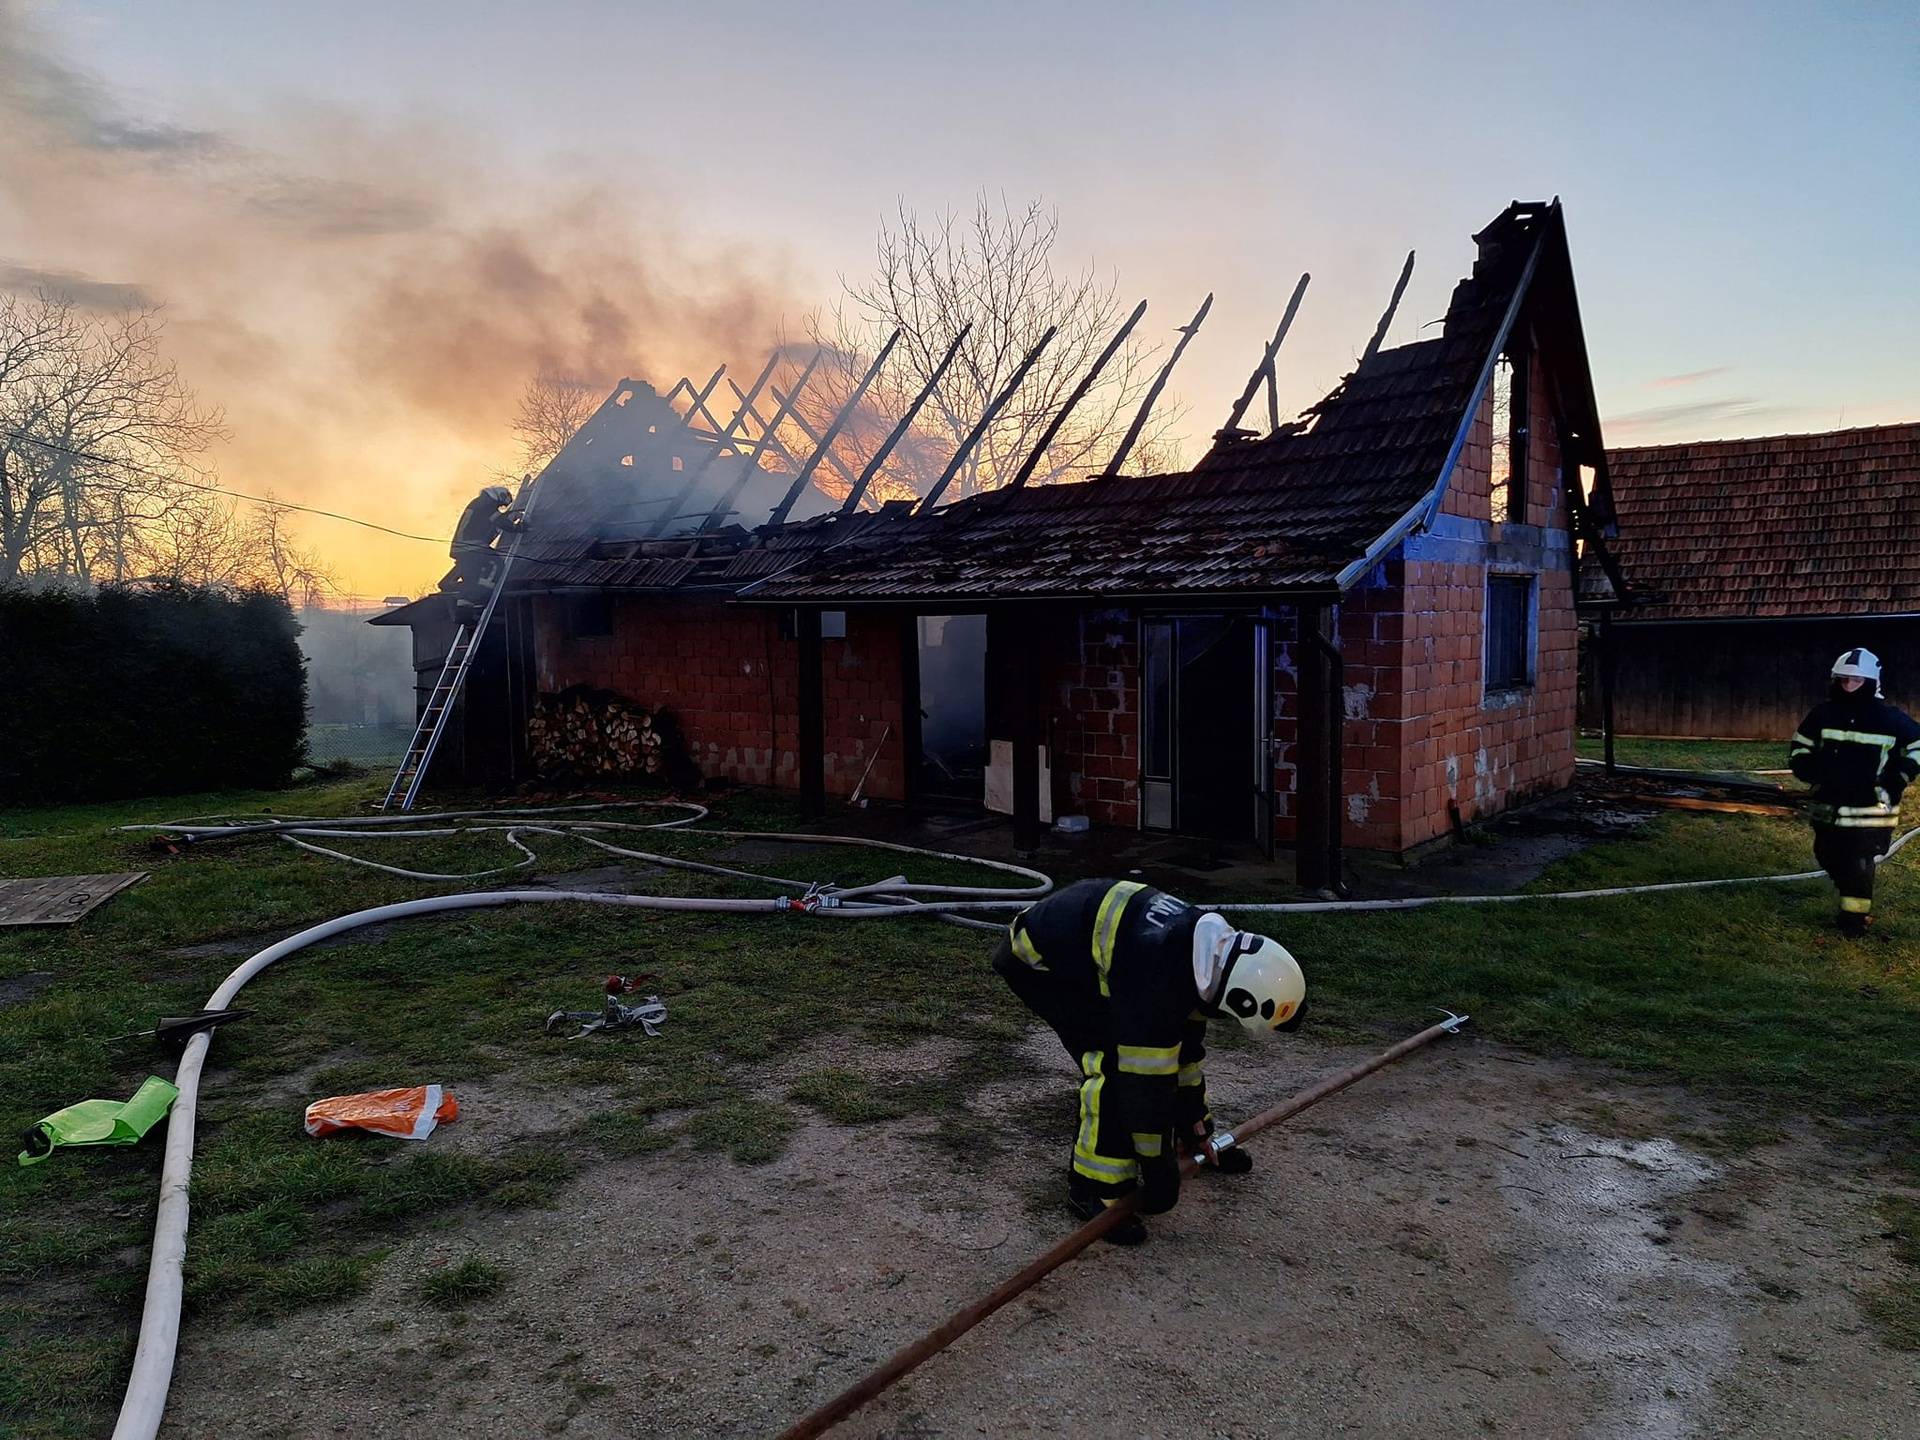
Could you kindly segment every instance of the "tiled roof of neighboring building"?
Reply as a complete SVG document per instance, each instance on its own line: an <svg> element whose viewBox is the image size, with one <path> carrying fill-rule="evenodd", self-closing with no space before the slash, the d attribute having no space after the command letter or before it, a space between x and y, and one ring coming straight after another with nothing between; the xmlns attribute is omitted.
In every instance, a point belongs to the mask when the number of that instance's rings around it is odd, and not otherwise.
<svg viewBox="0 0 1920 1440"><path fill-rule="evenodd" d="M1810 434L1610 450L1618 535L1611 545L1631 586L1654 602L1628 611L1627 619L1731 618L1912 613L1920 606L1920 422Z"/></svg>

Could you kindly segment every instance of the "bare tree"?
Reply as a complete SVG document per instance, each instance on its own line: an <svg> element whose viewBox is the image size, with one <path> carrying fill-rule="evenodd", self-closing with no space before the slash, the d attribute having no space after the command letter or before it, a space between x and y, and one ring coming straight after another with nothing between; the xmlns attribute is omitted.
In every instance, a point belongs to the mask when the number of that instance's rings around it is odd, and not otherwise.
<svg viewBox="0 0 1920 1440"><path fill-rule="evenodd" d="M1037 200L1018 209L981 195L969 217L948 213L925 219L903 205L878 234L874 277L857 283L843 279L844 296L811 326L814 340L829 349L813 402L801 410L815 425L839 406L886 336L899 329L901 343L844 434L847 467L858 469L933 374L957 335L973 326L954 363L872 486L876 500L922 494L1049 326L1059 332L956 477L951 494L974 494L1006 483L1017 472L1060 406L1120 326L1127 310L1112 281L1091 268L1065 274L1054 267L1059 217ZM1152 347L1129 341L1053 439L1033 479L1042 482L1104 467L1153 379ZM1153 470L1173 462L1168 432L1180 412L1172 406L1157 413L1136 453L1135 469Z"/></svg>
<svg viewBox="0 0 1920 1440"><path fill-rule="evenodd" d="M105 317L87 313L66 296L43 293L30 297L0 296L0 582L30 573L88 581L129 578L143 528L164 522L174 508L195 503L178 481L203 475L196 461L224 433L219 413L205 410L159 347L163 326L157 309L133 310Z"/></svg>
<svg viewBox="0 0 1920 1440"><path fill-rule="evenodd" d="M579 379L540 375L529 381L521 396L511 428L519 441L525 470L534 474L541 470L594 412L604 392Z"/></svg>
<svg viewBox="0 0 1920 1440"><path fill-rule="evenodd" d="M339 587L335 573L321 561L317 553L294 543L288 529L289 510L278 504L261 505L244 531L244 552L248 583L275 591L297 609L319 605Z"/></svg>

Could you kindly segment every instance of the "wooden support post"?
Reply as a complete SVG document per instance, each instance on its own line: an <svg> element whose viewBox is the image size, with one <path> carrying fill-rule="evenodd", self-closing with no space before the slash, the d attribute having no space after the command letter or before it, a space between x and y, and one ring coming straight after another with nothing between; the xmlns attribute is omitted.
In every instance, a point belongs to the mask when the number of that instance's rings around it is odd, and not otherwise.
<svg viewBox="0 0 1920 1440"><path fill-rule="evenodd" d="M1043 739L1038 652L1040 637L1039 617L1014 613L1006 630L1011 635L1014 647L1012 710L1014 721L1012 743L1014 843L1017 851L1029 852L1037 848L1041 835L1039 780L1039 752Z"/></svg>
<svg viewBox="0 0 1920 1440"><path fill-rule="evenodd" d="M1598 641L1605 772L1610 775L1616 771L1615 748L1614 694L1615 688L1615 643L1612 631L1612 612L1602 612L1598 626Z"/></svg>
<svg viewBox="0 0 1920 1440"><path fill-rule="evenodd" d="M1330 798L1327 787L1330 709L1324 645L1327 611L1323 604L1308 602L1298 606L1298 636L1295 651L1298 709L1298 761L1295 772L1296 804L1296 878L1299 885L1314 892L1327 888L1328 878L1326 844Z"/></svg>
<svg viewBox="0 0 1920 1440"><path fill-rule="evenodd" d="M822 629L821 610L808 607L796 612L796 635L798 642L798 729L797 740L802 818L811 821L825 817L824 749L825 735Z"/></svg>
<svg viewBox="0 0 1920 1440"><path fill-rule="evenodd" d="M1344 658L1332 637L1338 633L1339 606L1331 607L1328 630L1317 638L1327 665L1327 800L1325 840L1326 860L1325 888L1344 895L1344 825L1346 809L1344 791L1344 761L1345 679Z"/></svg>
<svg viewBox="0 0 1920 1440"><path fill-rule="evenodd" d="M920 617L912 612L902 612L899 629L901 680L901 731L903 774L903 801L911 807L918 799L923 742L919 637Z"/></svg>

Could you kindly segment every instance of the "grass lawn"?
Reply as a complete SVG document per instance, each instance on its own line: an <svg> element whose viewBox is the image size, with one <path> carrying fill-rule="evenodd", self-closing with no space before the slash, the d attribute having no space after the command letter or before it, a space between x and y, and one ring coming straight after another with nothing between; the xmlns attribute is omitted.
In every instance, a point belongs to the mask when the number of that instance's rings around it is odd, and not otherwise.
<svg viewBox="0 0 1920 1440"><path fill-rule="evenodd" d="M1744 773L1787 769L1787 738L1777 741L1666 739L1622 735L1615 738L1616 764L1700 772ZM1604 760L1604 741L1599 737L1581 737L1576 742L1576 752L1581 759ZM1784 775L1768 777L1788 784L1795 783Z"/></svg>
<svg viewBox="0 0 1920 1440"><path fill-rule="evenodd" d="M573 1174L599 1157L691 1143L751 1164L778 1155L805 1112L846 1124L931 1115L941 1163L960 1165L997 1138L971 1102L982 1084L1022 1072L1023 1015L986 970L992 937L929 923L677 916L589 907L547 906L426 919L295 958L255 980L241 999L257 1016L218 1033L203 1094L188 1265L188 1326L251 1324L357 1292L398 1236L475 1208L562 1205ZM1883 870L1884 918L1866 942L1842 943L1828 926L1831 897L1821 885L1761 886L1640 898L1279 918L1273 925L1305 965L1316 1003L1308 1032L1366 1041L1424 1025L1438 1003L1471 1011L1481 1032L1512 1044L1591 1057L1749 1102L1755 1111L1824 1117L1844 1140L1910 1162L1920 1151L1920 845ZM122 805L0 812L0 875L149 869L152 876L71 929L0 931L0 1131L15 1134L47 1112L88 1096L123 1097L171 1061L105 1038L195 1008L247 951L195 958L168 952L228 937L275 937L344 911L453 888L377 874L264 841L167 854L113 825L212 812L334 814L363 810L380 786L364 780L266 794L184 797ZM136 1149L61 1152L35 1168L0 1167L0 1432L37 1437L97 1435L110 1419L131 1353L160 1155L153 1142ZM579 1126L482 1155L437 1145L304 1137L299 1112L312 1097L381 1085L492 1079L537 1091L608 1096ZM1807 836L1795 821L1681 812L1553 867L1537 885L1560 889L1807 868ZM651 970L670 1009L663 1036L597 1045L542 1034L550 1010L590 1008L605 973ZM845 1064L847 1048L904 1046L948 1036L959 1058L942 1072L879 1086ZM377 854L422 869L473 869L511 856L495 839L389 841ZM899 871L901 857L798 846L771 869L853 882ZM421 1305L456 1305L513 1285L511 1273L475 1270L445 1279ZM785 801L741 793L716 821L779 829L793 818ZM543 873L607 864L605 854L559 838L535 837ZM1876 1300L1884 1333L1920 1337L1920 1300L1903 1293ZM672 872L656 887L676 893L766 894L726 879ZM661 833L629 843L691 855L711 854L711 843ZM1889 1224L1914 1229L1906 1250L1920 1264L1920 1212L1890 1204ZM821 1057L773 1085L767 1071L798 1054ZM915 878L979 873L926 863Z"/></svg>

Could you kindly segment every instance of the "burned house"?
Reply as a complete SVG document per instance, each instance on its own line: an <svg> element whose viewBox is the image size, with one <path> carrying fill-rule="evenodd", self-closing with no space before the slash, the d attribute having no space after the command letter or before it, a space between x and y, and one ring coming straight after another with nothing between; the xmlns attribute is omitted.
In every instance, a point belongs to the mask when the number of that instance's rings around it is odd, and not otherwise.
<svg viewBox="0 0 1920 1440"><path fill-rule="evenodd" d="M1611 548L1641 596L1609 624L1604 666L1590 666L1583 719L1602 725L1608 697L1601 687L1610 674L1613 729L1635 735L1785 740L1823 687L1835 656L1858 645L1880 654L1895 693L1911 695L1920 670L1920 422L1811 434L1615 449L1610 456L1620 531Z"/></svg>
<svg viewBox="0 0 1920 1440"><path fill-rule="evenodd" d="M815 812L831 793L913 802L938 791L1011 812L1025 836L1054 815L1298 851L1304 883L1335 881L1343 845L1405 852L1571 779L1576 698L1575 537L1598 539L1608 524L1608 479L1561 209L1558 204L1512 205L1479 234L1472 273L1457 284L1438 335L1396 348L1373 343L1341 385L1297 420L1257 434L1232 421L1190 472L1005 488L944 505L817 500L814 516L781 502L817 470L761 474L705 511L667 487L696 460L679 450L646 460L620 391L538 482L550 488L511 580L512 635L495 642L509 676L487 726L510 738L513 706L567 685L595 684L674 711L704 774L798 789ZM634 514L567 499L590 468L623 480ZM637 433L658 434L684 418L670 408Z"/></svg>

